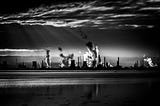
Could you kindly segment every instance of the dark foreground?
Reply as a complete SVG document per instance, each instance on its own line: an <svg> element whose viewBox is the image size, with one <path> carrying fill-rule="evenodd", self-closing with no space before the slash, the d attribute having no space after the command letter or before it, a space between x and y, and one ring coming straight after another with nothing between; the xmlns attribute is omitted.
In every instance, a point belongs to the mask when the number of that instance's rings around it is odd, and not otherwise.
<svg viewBox="0 0 160 106"><path fill-rule="evenodd" d="M160 97L159 99L160 91L160 81L159 77L158 72L146 72L148 73L140 72L131 72L127 73L123 71L119 72L102 72L104 71L94 73L90 72L86 73L87 72L78 72L80 73L68 72L63 73L61 72L20 72L0 72L0 106L141 106L145 105L150 106L160 106Z"/></svg>

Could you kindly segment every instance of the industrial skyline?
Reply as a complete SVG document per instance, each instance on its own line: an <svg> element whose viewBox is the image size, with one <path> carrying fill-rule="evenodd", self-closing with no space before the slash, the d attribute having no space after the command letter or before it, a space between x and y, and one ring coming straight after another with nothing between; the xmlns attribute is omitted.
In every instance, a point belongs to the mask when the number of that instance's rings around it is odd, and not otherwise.
<svg viewBox="0 0 160 106"><path fill-rule="evenodd" d="M159 21L160 13L159 8L160 0L128 0L124 1L120 0L113 1L95 0L94 1L86 0L67 1L61 0L50 1L50 0L45 1L39 0L41 1L36 0L31 2L25 0L24 2L27 2L23 8L23 4L18 6L18 1L14 1L13 9L1 7L0 16L0 56L45 56L45 50L47 49L51 50L51 56L58 57L60 53L58 49L60 46L63 50L64 54L74 53L74 56L78 57L79 56L85 54L86 50L85 43L90 41L94 43L99 47L101 56L110 57L125 57L132 58L143 57L144 54L150 57L160 57L159 41L158 36L160 26Z"/></svg>
<svg viewBox="0 0 160 106"><path fill-rule="evenodd" d="M54 59L51 55L49 49L45 50L45 56L34 56L30 57L33 59L29 59L29 57L24 58L24 56L4 56L0 57L0 69L79 69L100 69L98 70L105 69L119 69L117 70L124 69L159 69L159 65L160 63L159 58L155 57L152 57L152 58L145 55L144 54L143 58L129 59L124 61L123 58L117 57L116 59L112 59L112 61L110 58L103 56L100 55L98 46L93 44L92 42L88 42L87 44L86 42L87 52L84 54L77 57L74 56L74 53L68 54L64 54L62 47L57 49L61 52L60 53L58 58L58 62L55 57ZM132 63L131 61L132 59Z"/></svg>

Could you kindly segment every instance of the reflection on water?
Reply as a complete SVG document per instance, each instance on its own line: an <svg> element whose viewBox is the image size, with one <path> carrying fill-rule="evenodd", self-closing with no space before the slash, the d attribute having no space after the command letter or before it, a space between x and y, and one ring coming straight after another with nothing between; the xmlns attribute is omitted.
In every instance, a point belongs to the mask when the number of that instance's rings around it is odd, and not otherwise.
<svg viewBox="0 0 160 106"><path fill-rule="evenodd" d="M70 84L65 83L59 84L49 84L42 86L37 84L37 86L27 86L28 82L25 86L8 86L0 87L0 95L1 99L0 106L98 106L96 105L103 106L133 106L140 105L138 106L147 105L160 105L159 101L160 91L160 84L158 80L146 79L137 79L139 80L131 79L114 79L84 79L80 79L79 82L74 83ZM73 80L73 82L78 81L78 79L69 79L69 81ZM64 79L60 79L62 83ZM50 83L54 83L54 81L50 81ZM4 83L6 80L2 81L0 81ZM27 81L23 79L23 81L25 82ZM93 82L89 84L90 81ZM67 82L67 79L64 80ZM39 82L41 82L41 78ZM45 79L46 81L47 83L47 79ZM19 83L18 81L15 83ZM15 81L10 82L11 83ZM56 81L58 80L57 78ZM111 83L106 83L109 82Z"/></svg>

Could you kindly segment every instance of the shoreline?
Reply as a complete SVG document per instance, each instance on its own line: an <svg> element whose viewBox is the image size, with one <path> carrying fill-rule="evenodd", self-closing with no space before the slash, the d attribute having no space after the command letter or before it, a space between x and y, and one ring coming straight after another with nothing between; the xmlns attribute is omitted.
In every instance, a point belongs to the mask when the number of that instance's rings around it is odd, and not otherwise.
<svg viewBox="0 0 160 106"><path fill-rule="evenodd" d="M26 79L35 78L143 78L147 77L152 78L160 78L160 72L156 70L157 71L149 70L145 71L145 70L138 71L138 70L107 70L108 71L104 70L77 70L79 71L75 70L74 71L72 70L68 71L68 70L36 70L32 71L34 70L1 70L0 73L0 79L9 79L28 78Z"/></svg>

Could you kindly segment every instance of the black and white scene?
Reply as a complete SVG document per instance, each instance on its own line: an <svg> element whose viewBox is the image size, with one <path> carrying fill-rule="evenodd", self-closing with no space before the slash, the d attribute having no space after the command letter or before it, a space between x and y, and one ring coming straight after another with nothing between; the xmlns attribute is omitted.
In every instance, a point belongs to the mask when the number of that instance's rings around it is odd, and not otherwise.
<svg viewBox="0 0 160 106"><path fill-rule="evenodd" d="M20 0L2 0L0 4L0 102L0 106L141 106L145 105L154 106L160 106L160 43L159 39L160 23L160 0Z"/></svg>

